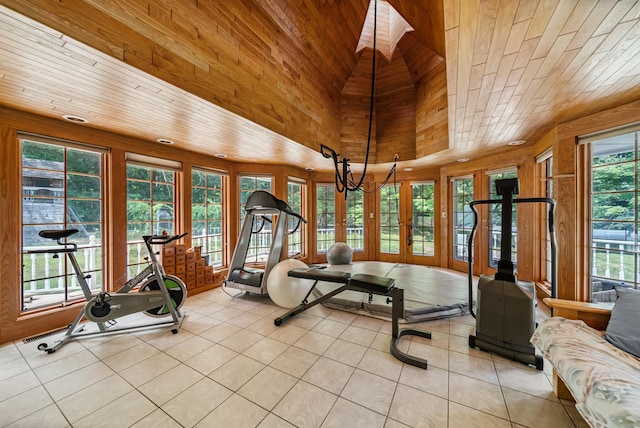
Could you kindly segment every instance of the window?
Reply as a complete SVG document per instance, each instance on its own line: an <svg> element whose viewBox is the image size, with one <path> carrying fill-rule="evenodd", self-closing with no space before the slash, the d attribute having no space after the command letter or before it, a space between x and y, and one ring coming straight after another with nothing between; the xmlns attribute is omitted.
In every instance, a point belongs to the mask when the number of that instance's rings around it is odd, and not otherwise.
<svg viewBox="0 0 640 428"><path fill-rule="evenodd" d="M129 277L135 275L146 266L147 251L142 236L162 233L175 234L175 179L176 173L172 170L159 167L127 163L127 261Z"/></svg>
<svg viewBox="0 0 640 428"><path fill-rule="evenodd" d="M412 251L413 255L430 256L435 256L434 229L434 182L426 182L424 183L412 183L412 239L413 237Z"/></svg>
<svg viewBox="0 0 640 428"><path fill-rule="evenodd" d="M316 231L317 235L316 240L316 247L318 254L326 253L328 249L335 241L336 226L335 221L335 186L332 184L318 184L316 190L316 216L317 220Z"/></svg>
<svg viewBox="0 0 640 428"><path fill-rule="evenodd" d="M467 262L469 253L468 248L468 239L473 226L473 214L469 205L474 199L474 181L473 177L453 178L453 213L454 217L453 224L453 259Z"/></svg>
<svg viewBox="0 0 640 428"><path fill-rule="evenodd" d="M639 132L635 130L621 134L594 140L591 145L591 280L593 301L607 301L615 299L614 285L620 285L637 288L640 281L639 265L640 249L639 236L640 212L638 208L638 201L640 185L638 171L639 166L638 147Z"/></svg>
<svg viewBox="0 0 640 428"><path fill-rule="evenodd" d="M502 235L501 231L502 219L502 210L501 205L491 203L489 211L489 252L490 256L489 261L490 266L496 268L501 257L500 251ZM513 170L498 172L488 172L489 178L489 199L501 199L502 196L497 195L495 184L496 180L510 178L517 178L517 170ZM517 264L517 211L515 205L512 208L512 228L511 251L511 257L515 268Z"/></svg>
<svg viewBox="0 0 640 428"><path fill-rule="evenodd" d="M541 229L541 234L544 238L541 255L544 262L542 276L545 282L549 284L553 281L551 277L552 270L551 237L550 237L548 224L549 220L549 206L545 204L544 209L544 222L540 225ZM536 158L537 166L540 170L540 177L544 177L544 193L543 197L553 199L553 158L551 155L552 152L550 148L549 150ZM550 287L548 288L549 294L551 293Z"/></svg>
<svg viewBox="0 0 640 428"><path fill-rule="evenodd" d="M192 181L191 185L192 205L192 245L202 247L201 255L208 260L208 265L219 267L225 262L224 229L224 190L225 176L217 172L194 168L191 173Z"/></svg>
<svg viewBox="0 0 640 428"><path fill-rule="evenodd" d="M347 222L346 237L346 242L353 251L354 252L364 252L364 193L361 191L352 191L347 192L346 205L346 218Z"/></svg>
<svg viewBox="0 0 640 428"><path fill-rule="evenodd" d="M251 241L247 253L245 262L264 262L267 260L272 240L272 223L262 218L256 218L252 229L255 233L251 233ZM272 179L268 176L240 176L240 225L242 225L246 212L245 208L249 197L252 193L258 190L266 191L272 193Z"/></svg>
<svg viewBox="0 0 640 428"><path fill-rule="evenodd" d="M300 256L304 256L305 252L304 237L305 223L299 222L297 218L290 216L288 218L288 231L291 232L288 236L287 243L289 257ZM306 185L295 180L290 180L288 183L288 203L293 212L298 214L303 215L303 199L305 196Z"/></svg>
<svg viewBox="0 0 640 428"><path fill-rule="evenodd" d="M22 258L23 262L22 281L22 310L52 306L56 306L84 297L71 265L63 254L28 253L32 251L58 245L54 241L39 237L40 230L55 229L59 230L71 228L79 230L67 240L78 244L77 259L87 278L88 285L93 290L101 290L103 281L103 195L104 153L101 149L81 146L76 144L44 139L26 138L20 138L22 153Z"/></svg>
<svg viewBox="0 0 640 428"><path fill-rule="evenodd" d="M399 245L400 234L399 199L399 189L395 186L383 186L380 190L380 238L380 253L399 254L400 250Z"/></svg>

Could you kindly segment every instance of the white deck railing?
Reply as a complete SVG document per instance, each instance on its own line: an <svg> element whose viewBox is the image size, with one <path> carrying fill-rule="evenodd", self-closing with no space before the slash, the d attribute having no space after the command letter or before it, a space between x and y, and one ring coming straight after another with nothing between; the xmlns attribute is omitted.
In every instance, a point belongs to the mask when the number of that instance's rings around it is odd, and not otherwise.
<svg viewBox="0 0 640 428"><path fill-rule="evenodd" d="M64 292L67 272L66 259L61 253L57 258L54 254L44 253L26 254L30 251L47 249L51 246L35 246L24 248L25 256L29 258L30 265L24 273L25 280L23 285L25 295L57 293ZM591 273L594 277L610 279L614 281L640 282L640 270L633 275L633 257L639 255L626 249L632 243L626 241L594 239L592 245L592 256ZM93 236L87 244L78 246L77 258L81 268L85 274L92 274L86 280L93 290L102 286L99 282L102 275L96 275L96 269L102 266L101 250ZM247 261L263 262L267 260L272 238L271 232L266 231L254 235L247 256ZM203 253L223 254L224 244L222 234L196 236L192 238L193 246L203 246ZM126 249L129 262L143 261L147 254L145 244L141 241L128 243ZM348 228L347 235L354 252L362 251L364 247L364 228ZM335 229L318 229L317 242L334 243ZM79 285L73 274L68 291L80 290ZM604 264L596 257L597 253L604 253ZM459 241L458 252L467 248ZM211 260L212 265L221 264L221 260ZM499 237L494 237L493 242L499 242ZM456 254L460 257L467 254ZM145 265L141 264L139 271Z"/></svg>

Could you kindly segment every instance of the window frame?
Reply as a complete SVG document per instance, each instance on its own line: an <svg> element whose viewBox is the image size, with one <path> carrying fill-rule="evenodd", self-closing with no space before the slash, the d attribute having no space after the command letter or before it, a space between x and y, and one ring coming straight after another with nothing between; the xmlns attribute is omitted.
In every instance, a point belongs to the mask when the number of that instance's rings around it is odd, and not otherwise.
<svg viewBox="0 0 640 428"><path fill-rule="evenodd" d="M500 213L500 211L497 204L490 204L487 216L488 225L487 234L487 250L489 256L487 262L489 267L494 269L498 267L498 262L502 256L500 253L501 245L501 222L495 222L495 214ZM497 194L495 187L495 181L499 179L508 178L518 178L518 171L517 167L509 167L504 169L488 171L486 173L488 180L488 199L501 199ZM512 231L511 254L512 261L515 269L517 266L517 258L518 254L517 249L517 234L518 230L517 225L517 209L515 205L512 208ZM494 243L494 236L500 236L498 240ZM493 256L497 253L500 256ZM516 194L513 199L517 198Z"/></svg>
<svg viewBox="0 0 640 428"><path fill-rule="evenodd" d="M20 170L21 205L20 234L22 265L20 276L20 312L25 313L35 310L54 309L85 298L76 278L76 274L65 254L29 253L25 244L25 227L29 228L40 225L39 230L76 228L83 232L97 231L97 239L95 234L88 234L88 241L84 243L81 235L73 235L68 241L78 243L78 250L75 255L86 277L91 290L103 290L105 285L105 245L107 232L106 215L106 183L108 179L106 148L72 141L25 133L18 133L18 141L21 155ZM62 169L47 169L45 165L34 165L25 168L25 143L45 145L62 149ZM62 200L63 210L61 219L45 222L25 223L25 217L28 212L25 208L25 199L36 201L40 199L50 200L46 207L51 208L55 199ZM45 184L46 180L33 180L30 192L25 194L25 170L40 171L46 175L57 172L61 175L62 190L49 194L37 194L37 184ZM96 165L98 173L71 170L69 164L69 154L75 152L85 152L99 156ZM99 180L99 186L93 190L98 192L98 196L89 196L69 195L69 183L72 176ZM40 280L47 293L35 295L42 296L54 294L49 291L61 288L62 298L54 301L43 298L44 302L29 307L25 305L25 285L29 283L36 284L29 287L33 291L37 291ZM74 214L70 219L69 212L72 200L78 202L77 208L83 204L93 205L92 210L98 209L97 221L83 221ZM57 245L54 241L34 236L35 242L42 244L30 249L40 249ZM33 265L41 261L45 266L40 268ZM43 268L45 276L37 277ZM58 162L39 159L37 162ZM58 286L52 287L54 280ZM29 269L31 274L27 275Z"/></svg>
<svg viewBox="0 0 640 428"><path fill-rule="evenodd" d="M192 246L202 248L201 255L206 258L208 257L208 265L217 268L222 268L226 266L228 262L228 250L226 245L228 229L227 220L227 210L228 174L227 172L194 165L191 169L191 237ZM205 199L204 203L194 203L194 189L203 189L205 194ZM209 234L210 228L210 222L220 222L220 234ZM209 186L209 175L215 175L219 177L220 184L219 188ZM219 206L220 217L211 219L209 213L210 206ZM203 219L195 219L195 206L203 206L205 215ZM220 192L219 204L210 203L209 192ZM205 234L201 235L197 234L194 225L198 223L205 223ZM204 174L204 185L199 185L194 182L195 173Z"/></svg>
<svg viewBox="0 0 640 428"><path fill-rule="evenodd" d="M142 237L146 234L161 234L164 230L169 234L179 233L179 219L178 214L180 210L178 193L180 189L180 163L128 153L126 159L126 183L127 230L126 253L127 278L135 275L141 271L146 263L145 257L147 257L146 250ZM153 213L157 202L161 203L166 201L154 199L154 183L165 186L170 184L172 189L172 199L171 203L173 208L172 217L165 220L172 225L172 229L153 230L159 221L154 219ZM129 219L130 207L131 202L149 203L150 220L133 222ZM141 199L129 199L129 181L149 183L149 200ZM138 239L130 240L130 227L132 223L137 224L148 224L148 229L142 233ZM149 170L149 179L129 177L130 167L145 168ZM172 181L159 181L153 178L156 171L168 172L172 173ZM132 252L134 252L134 260L132 263Z"/></svg>
<svg viewBox="0 0 640 428"><path fill-rule="evenodd" d="M615 130L602 132L595 136L578 139L581 144L586 143L589 180L587 202L589 219L587 247L589 264L588 279L589 295L592 302L615 300L615 293L612 287L620 285L640 289L640 221L640 126L631 126ZM633 210L632 219L596 218L594 205L603 206L594 202L594 195L604 198L625 195L632 195ZM630 164L633 171L633 187L628 189L600 190L593 190L597 181L594 172L609 168L623 167ZM611 162L595 163L597 144L607 141L613 141L617 138L628 136L633 133L633 147L630 152L632 158ZM628 225L634 230L631 234L632 240L627 239L628 233L619 234L624 230L601 228L606 224ZM635 272L635 278L628 279L625 272L630 264L624 262L631 260L631 273ZM611 242L618 246L611 248ZM596 237L595 230L601 231ZM595 224L602 226L596 230ZM603 243L604 247L599 246L598 242ZM622 152L611 152L615 155Z"/></svg>
<svg viewBox="0 0 640 428"><path fill-rule="evenodd" d="M307 257L307 248L306 239L307 225L293 216L289 216L288 221L288 232L287 239L287 254L289 258L294 257L303 258ZM305 210L307 195L307 186L306 181L290 177L287 184L287 200L291 210L305 218ZM294 193L300 197L297 203L292 200L292 187L296 187L300 190Z"/></svg>
<svg viewBox="0 0 640 428"><path fill-rule="evenodd" d="M378 215L379 219L378 226L378 246L380 254L401 255L402 237L400 203L400 192L401 194L400 186L395 184L387 184L379 188L379 200ZM388 238L383 239L383 229L386 229ZM394 242L393 238L394 234L398 237ZM391 193L395 198L393 202L391 199ZM395 211L392 203L395 201ZM395 219L395 225L393 222Z"/></svg>
<svg viewBox="0 0 640 428"><path fill-rule="evenodd" d="M450 178L452 191L451 193L452 215L452 235L450 240L452 247L451 257L454 262L467 264L469 255L468 238L473 226L472 224L464 225L468 221L472 221L473 217L473 213L469 203L475 199L475 177L471 175ZM466 182L470 181L471 185L465 185L470 188L471 192L461 193L458 192L458 183ZM459 203L458 198L462 197L462 211L458 210ZM458 242L460 236L464 236L463 242ZM462 222L459 227L458 220L461 216Z"/></svg>
<svg viewBox="0 0 640 428"><path fill-rule="evenodd" d="M436 246L435 237L435 214L436 210L435 203L435 194L436 188L434 180L429 180L425 181L419 181L411 182L411 218L412 240L412 245L411 247L412 255L424 257L435 257ZM430 208L431 214L431 224L426 226L425 225L419 226L415 223L417 217L414 202L417 200L414 196L414 186L431 186ZM427 243L430 243L431 252L416 252L416 248L420 245L423 249L429 246ZM431 232L431 240L419 239L420 236L425 236L424 231L426 230ZM418 227L422 229L421 233L419 233ZM424 201L423 197L418 199ZM421 245L417 244L421 242Z"/></svg>
<svg viewBox="0 0 640 428"><path fill-rule="evenodd" d="M237 181L238 189L237 198L238 196L239 216L238 231L241 231L245 216L245 208L247 200L252 193L257 190L264 190L273 193L274 181L274 176L267 174L260 174L242 173L237 175L238 179ZM272 241L274 229L274 225L268 222L266 222L260 232L251 234L251 241L246 253L245 263L263 264L267 260ZM247 192L242 186L245 179L252 179L255 185ZM258 181L266 182L268 178L269 185L268 190L265 188L259 188Z"/></svg>
<svg viewBox="0 0 640 428"><path fill-rule="evenodd" d="M315 227L316 231L316 246L315 250L317 255L325 255L332 244L336 242L337 224L337 220L336 191L335 184L331 183L316 183L315 198L315 205L314 209L316 221ZM325 201L326 210L319 212L319 200ZM320 228L320 218L326 218L326 224L324 228ZM320 189L328 189L331 191L326 191L321 199L319 193ZM333 218L333 229L330 228L330 219ZM321 240L320 233L321 229L323 232L323 237ZM329 208L333 208L331 211Z"/></svg>

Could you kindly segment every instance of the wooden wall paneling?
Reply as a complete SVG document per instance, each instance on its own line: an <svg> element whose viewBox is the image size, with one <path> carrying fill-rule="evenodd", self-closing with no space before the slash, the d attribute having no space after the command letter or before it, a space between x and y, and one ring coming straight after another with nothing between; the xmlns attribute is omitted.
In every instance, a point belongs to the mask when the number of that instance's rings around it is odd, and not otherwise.
<svg viewBox="0 0 640 428"><path fill-rule="evenodd" d="M439 181L440 185L438 189L439 193L439 203L437 206L436 216L440 219L439 236L439 266L445 268L449 268L449 260L452 256L452 246L450 242L450 227L451 223L450 219L453 215L452 198L450 198L451 191L450 178L447 168L445 167L440 169Z"/></svg>
<svg viewBox="0 0 640 428"><path fill-rule="evenodd" d="M359 96L348 94L343 94L341 104L341 133L338 147L334 147L331 140L324 142L331 148L353 162L364 163L368 137L369 116L370 108L370 98L367 96ZM369 161L373 163L377 163L377 127L376 110L374 107L374 116L371 129L370 156ZM327 164L331 161L326 160Z"/></svg>
<svg viewBox="0 0 640 428"><path fill-rule="evenodd" d="M575 207L576 203L575 198L575 178L568 176L554 178L554 192L559 201L556 218L558 237L558 298L570 300L577 300L576 267L576 230Z"/></svg>
<svg viewBox="0 0 640 428"><path fill-rule="evenodd" d="M314 147L317 142L338 136L338 123L335 119L338 99L335 84L324 77L331 75L313 67L314 59L306 57L300 49L278 38L278 54L284 54L288 64L303 64L307 73L315 73L316 78L308 78L302 87L299 77L286 75L282 61L271 55L276 39L255 32L269 24L268 34L276 34L279 27L256 10L233 11L231 18L225 18L226 14L214 13L202 7L194 10L185 5L173 4L171 12L177 11L176 16L187 15L199 28L198 38L193 39L193 30L185 31L183 27L164 17L165 12L150 16L146 6L124 11L119 6L98 3L66 13L65 7L52 6L43 13L39 5L26 4L19 7L20 12L37 15L40 19L68 32L71 28L71 36L83 39L86 32L105 33L109 40L95 43L96 36L89 37L92 45L111 55L110 45L122 46L118 58L132 63L137 67L215 103L225 103L225 108L288 135L296 141L307 142ZM237 20L237 16L242 16L243 20L235 22L230 31L235 44L217 36L207 37L218 29L216 25L228 19ZM51 15L64 16L71 20L95 22L109 26L115 30L84 26L81 32L71 23L62 23ZM301 87L304 99L303 103L286 103L287 87ZM298 122L296 126L283 126L298 115L298 106L312 106L313 116L308 116L308 107L300 116L311 120ZM323 136L316 135L315 117L319 117L322 123ZM240 99L235 96L235 87L242 93L254 94ZM258 26L255 21L258 14L263 19ZM216 5L215 12L226 8L221 5ZM249 105L241 100L254 100ZM305 126L315 127L305 131ZM241 88L253 88L248 91Z"/></svg>
<svg viewBox="0 0 640 428"><path fill-rule="evenodd" d="M393 162L395 154L398 154L400 159L414 159L416 148L416 103L415 90L413 86L376 99L376 162Z"/></svg>
<svg viewBox="0 0 640 428"><path fill-rule="evenodd" d="M493 275L495 270L489 267L489 246L490 242L489 229L489 205L481 205L477 207L478 215L478 225L474 243L474 261L473 270L476 275L484 274ZM473 171L474 179L474 200L482 200L489 199L489 187L490 181L485 169Z"/></svg>
<svg viewBox="0 0 640 428"><path fill-rule="evenodd" d="M576 148L576 219L581 219L576 221L576 247L575 251L576 259L576 300L584 302L591 301L592 291L592 287L590 278L591 274L591 259L592 255L591 248L591 205L590 201L591 197L591 151L589 145L578 145Z"/></svg>
<svg viewBox="0 0 640 428"><path fill-rule="evenodd" d="M0 119L1 132L0 151L0 163L2 167L0 171L0 206L2 206L2 214L0 218L0 344L15 337L15 332L7 331L16 324L17 310L21 307L20 300L20 273L21 268L20 243L20 228L21 210L20 194L15 190L20 187L20 153L16 130L10 127L4 120Z"/></svg>
<svg viewBox="0 0 640 428"><path fill-rule="evenodd" d="M416 2L409 0L392 0L388 2L413 26L416 38L423 44L436 53L441 57L445 57L446 53L446 44L444 39L445 17L446 6L444 1L440 0L425 2Z"/></svg>
<svg viewBox="0 0 640 428"><path fill-rule="evenodd" d="M191 193L192 173L193 164L190 162L183 162L181 174L177 174L176 191L176 203L175 212L177 213L173 232L177 234L187 232L189 234L183 239L189 249L193 246L192 225L192 197Z"/></svg>
<svg viewBox="0 0 640 428"><path fill-rule="evenodd" d="M533 226L531 244L533 257L532 264L532 276L529 278L537 284L545 282L546 274L546 264L540 255L546 254L546 244L542 243L546 241L546 235L545 231L548 230L546 219L547 219L548 205L544 204L536 204L533 210L532 222ZM535 163L533 166L533 179L532 186L533 192L532 197L545 197L546 181L544 163ZM551 296L546 292L543 294L539 294L541 298ZM540 287L537 287L538 293L540 293Z"/></svg>
<svg viewBox="0 0 640 428"><path fill-rule="evenodd" d="M522 204L516 205L517 213L517 255L518 261L517 270L518 278L529 281L536 281L535 272L536 267L540 262L540 252L535 252L539 244L536 231L539 227L539 223L534 222L538 204ZM518 177L520 185L520 192L518 197L528 198L537 196L534 180L535 174L535 162L530 156L529 160L518 165Z"/></svg>
<svg viewBox="0 0 640 428"><path fill-rule="evenodd" d="M126 248L128 223L127 208L127 176L126 151L118 148L112 148L107 156L107 170L105 176L107 189L105 201L105 210L106 216L104 226L107 232L105 241L108 250L105 254L105 291L116 291L123 282L119 284L118 281L126 280L128 272L127 265Z"/></svg>
<svg viewBox="0 0 640 428"><path fill-rule="evenodd" d="M448 149L449 144L448 105L446 68L443 63L416 83L416 126L415 151L417 159L433 153Z"/></svg>

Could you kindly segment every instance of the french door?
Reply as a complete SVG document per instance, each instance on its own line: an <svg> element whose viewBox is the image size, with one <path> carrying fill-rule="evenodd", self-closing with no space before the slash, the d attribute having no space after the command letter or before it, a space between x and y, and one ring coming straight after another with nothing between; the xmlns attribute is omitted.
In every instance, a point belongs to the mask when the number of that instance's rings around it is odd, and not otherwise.
<svg viewBox="0 0 640 428"><path fill-rule="evenodd" d="M369 229L365 217L368 195L360 191L348 192L346 199L344 193L337 192L333 183L316 183L315 205L316 235L315 239L316 251L315 262L326 262L326 253L332 244L339 242L346 242L353 251L353 260L370 260L367 248L367 233Z"/></svg>
<svg viewBox="0 0 640 428"><path fill-rule="evenodd" d="M437 194L434 181L404 181L402 182L383 186L378 193L378 247L378 259L382 261L417 264L433 265L437 264L438 245L435 232L439 223L435 211Z"/></svg>

